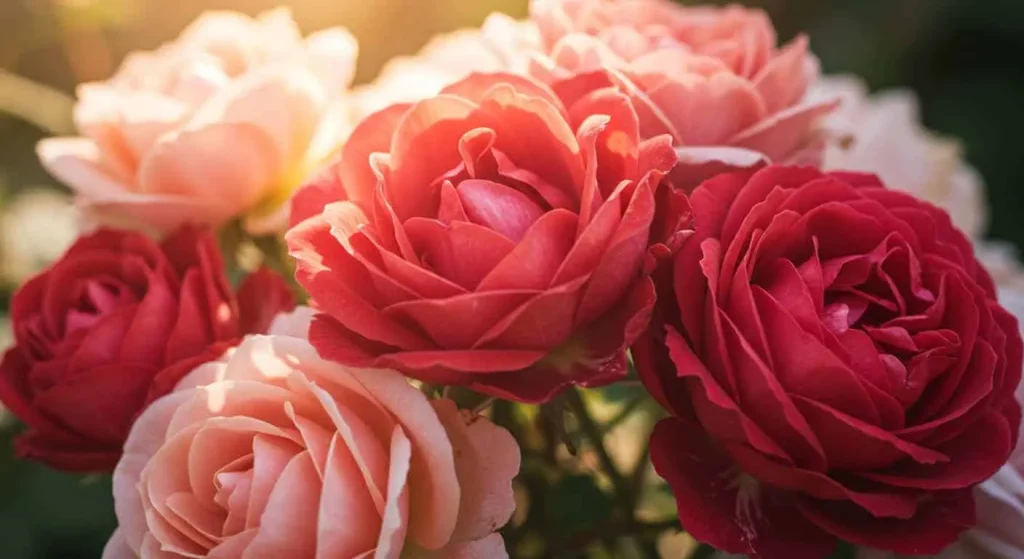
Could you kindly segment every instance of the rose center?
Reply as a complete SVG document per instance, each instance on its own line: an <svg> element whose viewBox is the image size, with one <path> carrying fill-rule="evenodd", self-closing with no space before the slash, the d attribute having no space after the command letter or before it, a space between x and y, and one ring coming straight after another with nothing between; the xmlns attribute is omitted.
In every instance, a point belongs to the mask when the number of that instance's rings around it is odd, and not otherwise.
<svg viewBox="0 0 1024 559"><path fill-rule="evenodd" d="M104 277L90 279L77 285L77 291L66 320L66 333L70 334L76 331L90 327L103 317L117 309L137 301L136 295L124 285L113 278Z"/></svg>
<svg viewBox="0 0 1024 559"><path fill-rule="evenodd" d="M961 343L955 333L940 328L945 302L940 289L938 275L928 273L904 243L886 245L870 254L823 263L826 279L831 278L825 289L822 322L845 348L850 358L858 363L857 370L874 377L876 385L883 385L908 408L917 400L928 383L954 364Z"/></svg>

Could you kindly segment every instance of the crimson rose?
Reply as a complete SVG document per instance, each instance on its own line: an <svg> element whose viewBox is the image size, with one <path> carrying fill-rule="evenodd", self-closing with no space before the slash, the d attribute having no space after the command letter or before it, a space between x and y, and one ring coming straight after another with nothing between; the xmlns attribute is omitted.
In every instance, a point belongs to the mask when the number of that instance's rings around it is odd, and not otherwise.
<svg viewBox="0 0 1024 559"><path fill-rule="evenodd" d="M452 85L436 97L411 105L396 105L368 117L352 134L335 165L297 195L292 217L307 218L288 233L289 245L298 262L297 277L321 310L310 327L310 340L323 356L351 366L391 368L427 382L468 385L483 392L523 401L544 401L568 384L594 385L619 378L626 372L625 350L646 326L655 297L649 274L655 256L667 254L680 239L688 210L685 197L661 182L676 160L669 135L640 142L638 117L628 97L612 87L590 93L567 110L550 89L523 76L476 74Z"/></svg>
<svg viewBox="0 0 1024 559"><path fill-rule="evenodd" d="M183 228L159 245L140 233L102 230L80 239L49 269L27 282L12 298L11 315L16 343L0 360L0 400L29 427L16 441L17 453L56 468L74 471L102 471L115 466L132 421L150 401L168 392L183 375L202 362L218 358L231 343L247 333L264 332L275 313L295 307L284 281L264 269L251 275L235 296L226 281L222 259L212 235L199 229Z"/></svg>
<svg viewBox="0 0 1024 559"><path fill-rule="evenodd" d="M647 387L673 416L658 424L651 440L651 459L676 494L681 523L698 539L725 551L769 558L826 557L839 539L905 554L936 554L975 521L971 487L995 473L1008 457L1016 439L1021 412L1012 395L1021 375L1022 344L1015 319L996 303L993 284L974 257L971 246L943 211L898 191L888 190L872 175L824 174L808 168L770 167L756 173L740 172L708 180L691 195L697 233L677 255L663 300L678 302L633 350Z"/></svg>

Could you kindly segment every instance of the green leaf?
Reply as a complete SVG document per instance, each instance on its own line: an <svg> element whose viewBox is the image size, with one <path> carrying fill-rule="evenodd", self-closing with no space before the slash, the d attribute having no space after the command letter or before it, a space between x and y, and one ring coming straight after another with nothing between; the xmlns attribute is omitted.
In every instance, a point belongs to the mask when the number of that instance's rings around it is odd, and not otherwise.
<svg viewBox="0 0 1024 559"><path fill-rule="evenodd" d="M610 497L597 486L593 477L580 474L572 474L562 479L553 487L548 504L548 516L551 523L562 530L575 531L599 526L612 514L612 503Z"/></svg>

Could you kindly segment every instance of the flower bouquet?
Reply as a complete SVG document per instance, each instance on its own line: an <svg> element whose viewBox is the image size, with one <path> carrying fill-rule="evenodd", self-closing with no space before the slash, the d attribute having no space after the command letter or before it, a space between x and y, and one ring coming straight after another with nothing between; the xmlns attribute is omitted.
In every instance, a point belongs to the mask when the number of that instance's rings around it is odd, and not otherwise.
<svg viewBox="0 0 1024 559"><path fill-rule="evenodd" d="M310 558L691 557L738 554L769 559L927 555L1024 557L1021 456L1014 454L1020 425L1021 334L1006 287L1022 280L1013 257L982 241L981 180L962 160L956 143L922 129L910 93L870 94L854 77L822 77L806 35L781 44L766 13L743 7L683 7L665 0L534 0L525 21L495 13L481 27L437 38L415 56L394 59L372 83L352 88L357 41L340 27L303 36L286 9L251 17L223 11L204 15L168 44L129 56L110 80L80 85L73 115L80 136L44 139L36 150L45 168L74 191L82 225L77 241L49 267L20 286L11 303L13 342L0 363L0 400L26 427L13 443L19 456L62 471L112 475L112 506L118 521L103 558Z"/></svg>

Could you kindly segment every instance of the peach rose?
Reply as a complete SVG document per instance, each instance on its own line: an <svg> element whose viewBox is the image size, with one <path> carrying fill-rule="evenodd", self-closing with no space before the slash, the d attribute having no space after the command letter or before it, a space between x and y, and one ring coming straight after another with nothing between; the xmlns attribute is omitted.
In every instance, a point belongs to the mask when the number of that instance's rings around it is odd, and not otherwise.
<svg viewBox="0 0 1024 559"><path fill-rule="evenodd" d="M381 371L366 374L320 359L307 341L286 335L250 337L222 359L196 369L178 385L177 391L157 401L136 421L114 476L115 507L120 526L104 550L104 559L144 557L275 558L407 558L486 559L508 557L501 536L494 531L508 521L514 508L511 480L518 472L520 457L516 442L507 431L444 400L430 401L395 372ZM283 321L293 333L300 320Z"/></svg>
<svg viewBox="0 0 1024 559"><path fill-rule="evenodd" d="M159 231L170 230L186 220L216 225L236 217L246 218L248 228L255 233L273 232L287 223L285 204L293 190L342 140L350 119L344 93L352 77L358 48L354 38L341 28L331 28L303 38L288 10L280 9L253 18L232 12L206 12L176 39L154 51L131 54L111 80L80 85L74 117L82 137L45 139L37 150L45 168L75 191L81 204L100 222Z"/></svg>
<svg viewBox="0 0 1024 559"><path fill-rule="evenodd" d="M829 170L851 170L875 173L884 181L946 210L955 224L973 240L980 239L986 226L987 212L983 183L978 173L963 160L961 146L956 140L942 137L923 127L920 119L917 99L913 92L905 90L892 90L870 95L866 86L859 78L848 76L828 76L819 80L812 89L811 97L815 99L841 99L840 109L828 117L825 123L832 139L825 150L824 167Z"/></svg>
<svg viewBox="0 0 1024 559"><path fill-rule="evenodd" d="M834 100L810 100L805 94L818 75L818 62L808 49L808 39L802 35L780 48L772 23L763 11L734 5L726 7L684 7L668 0L532 0L531 17L537 24L548 59L533 63L530 72L550 83L570 80L569 88L589 91L610 85L630 93L641 114L641 131L644 138L666 133L671 134L681 156L676 178L691 183L729 168L754 166L768 160L778 163L818 164L823 144L818 125L820 119L836 107ZM605 77L586 76L593 73L605 73Z"/></svg>

